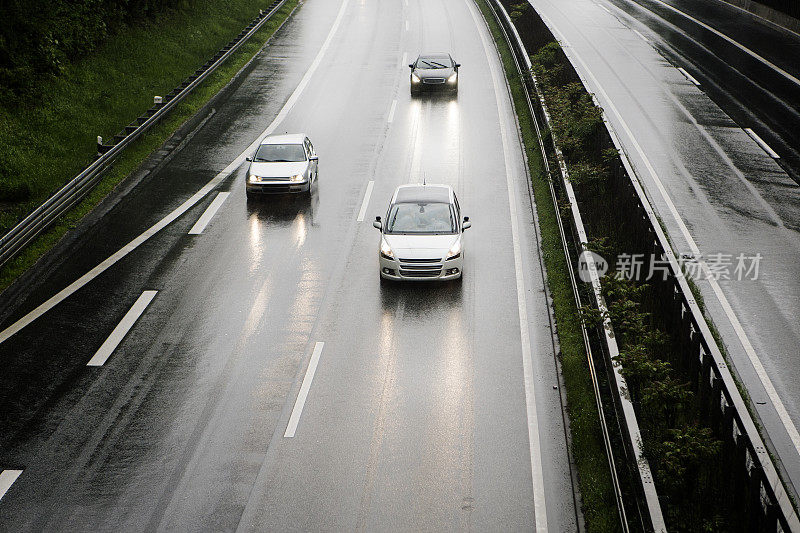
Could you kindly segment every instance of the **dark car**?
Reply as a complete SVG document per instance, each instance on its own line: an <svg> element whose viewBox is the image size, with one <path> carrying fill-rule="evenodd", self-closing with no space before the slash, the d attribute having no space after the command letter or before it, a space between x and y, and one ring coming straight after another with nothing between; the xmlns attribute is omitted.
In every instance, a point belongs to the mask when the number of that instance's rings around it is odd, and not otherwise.
<svg viewBox="0 0 800 533"><path fill-rule="evenodd" d="M411 96L419 95L422 91L430 90L445 91L454 94L458 92L458 70L461 65L455 62L449 54L445 53L438 54L424 54L419 56L415 62L410 64L411 72L410 78Z"/></svg>

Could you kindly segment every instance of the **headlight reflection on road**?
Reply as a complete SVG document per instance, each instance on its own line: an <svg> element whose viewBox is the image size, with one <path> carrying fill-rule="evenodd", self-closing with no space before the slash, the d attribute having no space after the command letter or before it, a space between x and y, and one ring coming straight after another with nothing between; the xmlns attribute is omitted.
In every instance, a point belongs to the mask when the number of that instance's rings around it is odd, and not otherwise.
<svg viewBox="0 0 800 533"><path fill-rule="evenodd" d="M438 419L439 426L448 430L440 432L444 438L451 437L458 435L460 425L464 427L465 418L471 417L473 408L472 403L473 391L471 350L464 336L464 326L460 309L455 308L450 311L446 328L444 332L442 347L444 353L435 375L441 376L436 396L441 400ZM454 442L442 442L443 447L452 446Z"/></svg>
<svg viewBox="0 0 800 533"><path fill-rule="evenodd" d="M304 213L299 213L295 219L295 235L296 245L298 248L302 247L306 238L307 232L307 222Z"/></svg>
<svg viewBox="0 0 800 533"><path fill-rule="evenodd" d="M457 101L452 100L447 104L446 133L447 137L446 154L444 161L446 165L446 170L445 174L449 179L454 188L459 189L459 185L458 181L459 177L460 161L460 136L461 132L460 125L460 109Z"/></svg>
<svg viewBox="0 0 800 533"><path fill-rule="evenodd" d="M250 272L252 273L259 269L263 260L265 244L262 239L261 228L262 221L261 223L256 213L250 214L249 227L250 263Z"/></svg>

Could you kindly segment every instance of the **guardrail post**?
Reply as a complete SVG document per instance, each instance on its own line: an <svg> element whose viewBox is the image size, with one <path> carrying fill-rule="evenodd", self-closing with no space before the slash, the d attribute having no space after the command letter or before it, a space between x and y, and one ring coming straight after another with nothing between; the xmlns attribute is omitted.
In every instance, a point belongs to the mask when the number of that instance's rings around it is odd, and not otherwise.
<svg viewBox="0 0 800 533"><path fill-rule="evenodd" d="M114 146L110 145L104 145L102 136L97 135L97 157L101 156L110 150Z"/></svg>

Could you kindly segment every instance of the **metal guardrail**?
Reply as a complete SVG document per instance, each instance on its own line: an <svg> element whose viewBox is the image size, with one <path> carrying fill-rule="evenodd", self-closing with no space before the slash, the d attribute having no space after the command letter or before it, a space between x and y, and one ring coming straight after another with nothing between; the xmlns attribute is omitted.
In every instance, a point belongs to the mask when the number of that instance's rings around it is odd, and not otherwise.
<svg viewBox="0 0 800 533"><path fill-rule="evenodd" d="M73 206L87 195L102 177L103 173L124 150L139 137L157 123L234 53L272 17L284 4L287 0L274 0L266 11L260 10L259 15L236 37L220 50L208 61L159 102L155 103L147 112L114 137L115 144L111 145L98 144L99 157L8 232L0 238L0 266L6 263Z"/></svg>
<svg viewBox="0 0 800 533"><path fill-rule="evenodd" d="M644 528L658 532L666 531L663 515L649 465L641 446L642 438L632 403L625 391L627 387L619 365L613 359L620 354L604 298L596 266L590 255L587 259L595 303L604 318L603 329L603 339L609 359L606 363L612 374L611 388L618 411L621 415L620 426L630 464L636 478L637 490L645 504L639 509ZM583 221L569 178L569 173L557 139L550 127L550 114L532 71L532 64L521 38L503 5L497 0L488 0L502 28L517 65L526 67L522 79L529 105L535 98L541 108L538 114L531 104L530 111L539 131L537 116L541 116L551 133L552 147L559 165L561 184L566 192L572 217L572 229L582 250L586 252L588 240ZM621 516L621 527L625 530L629 529L619 482L615 468L611 468L612 478L617 505ZM615 465L607 429L604 436L610 463ZM539 134L539 141L544 152L543 140ZM557 215L560 208L554 198ZM567 252L567 262L571 265L571 259ZM544 161L547 162L547 155L543 153ZM581 297L576 293L579 302Z"/></svg>
<svg viewBox="0 0 800 533"><path fill-rule="evenodd" d="M624 186L636 208L630 220L638 219L641 232L653 253L669 264L669 275L658 289L672 300L664 303L673 306L674 330L680 333L682 350L697 373L697 387L708 408L708 416L726 447L732 468L737 470L737 486L732 490L742 490L741 503L748 509L748 523L742 528L754 531L800 531L800 520L721 352L696 301L672 249L613 127L604 116L604 121L612 143L619 153L623 166ZM516 28L498 0L488 0L502 10L501 24L505 27L509 46L515 56L529 71L522 80L529 97L534 94L539 101L542 113L547 121L546 106L530 69L530 60ZM580 215L562 157L554 145L562 173L561 179L570 201L573 219L582 250L586 250L586 236L578 224ZM660 508L656 511L648 497L647 507L651 514L650 519L655 529L664 528ZM595 283L597 276L593 263L589 265L598 306L604 305ZM642 482L652 484L652 479L642 472ZM606 341L609 341L609 323L604 328ZM570 50L564 49L568 61ZM608 361L616 368L619 363ZM508 33L515 37L509 40Z"/></svg>
<svg viewBox="0 0 800 533"><path fill-rule="evenodd" d="M517 72L523 82L526 102L533 121L555 212L559 211L558 198L552 182L553 175L543 140L537 112L534 106L527 83L535 83L531 75L532 65L516 29L513 25L507 11L499 2L489 1L487 3L499 25L507 43L516 43L518 51L510 47ZM605 411L588 331L585 324L581 322L581 329L599 420L605 450L611 476L615 500L619 516L621 530L625 533L629 532L628 519L622 489L617 469L610 432L607 425ZM568 239L561 217L556 218L576 307L580 309L583 305L569 251ZM539 113L546 112L541 107ZM508 32L514 37L513 42Z"/></svg>

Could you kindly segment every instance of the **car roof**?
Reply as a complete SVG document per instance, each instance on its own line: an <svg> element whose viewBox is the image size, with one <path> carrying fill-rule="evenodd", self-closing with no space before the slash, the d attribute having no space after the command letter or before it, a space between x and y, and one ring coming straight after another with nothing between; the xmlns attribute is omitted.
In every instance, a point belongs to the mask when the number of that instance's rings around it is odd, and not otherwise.
<svg viewBox="0 0 800 533"><path fill-rule="evenodd" d="M398 187L393 197L392 203L411 203L415 202L436 203L452 203L453 192L450 186L442 184L412 184L410 185L402 185Z"/></svg>
<svg viewBox="0 0 800 533"><path fill-rule="evenodd" d="M274 135L265 137L260 144L302 144L307 136L303 133L294 133L290 134L286 134Z"/></svg>

